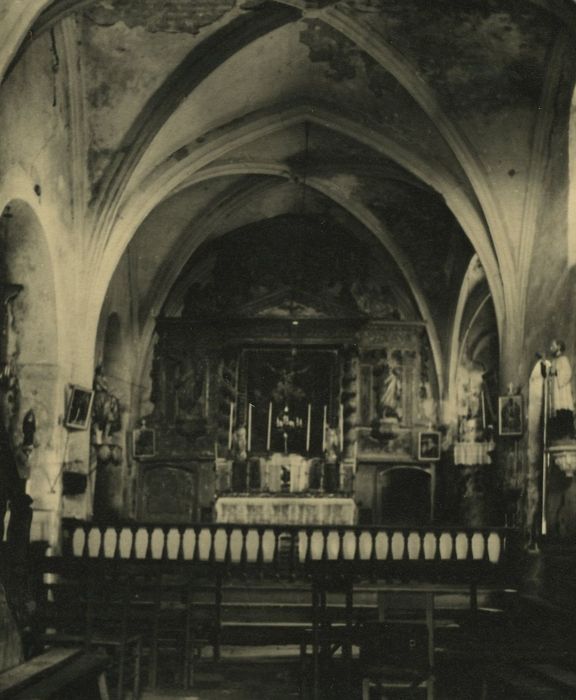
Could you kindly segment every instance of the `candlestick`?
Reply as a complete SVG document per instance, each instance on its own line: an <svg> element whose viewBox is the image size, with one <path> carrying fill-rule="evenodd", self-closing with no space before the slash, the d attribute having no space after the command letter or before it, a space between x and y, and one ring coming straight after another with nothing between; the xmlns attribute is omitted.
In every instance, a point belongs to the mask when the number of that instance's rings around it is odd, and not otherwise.
<svg viewBox="0 0 576 700"><path fill-rule="evenodd" d="M267 451L270 451L271 443L271 438L272 416L272 401L270 401L269 404L268 418L267 435L267 442L266 447Z"/></svg>
<svg viewBox="0 0 576 700"><path fill-rule="evenodd" d="M247 433L248 431L247 440L247 449L249 453L251 450L252 424L252 404L248 404L248 420Z"/></svg>
<svg viewBox="0 0 576 700"><path fill-rule="evenodd" d="M229 409L229 421L228 444L228 449L231 449L232 445L233 424L234 408L234 402L231 402Z"/></svg>
<svg viewBox="0 0 576 700"><path fill-rule="evenodd" d="M344 409L343 404L340 404L339 409L339 428L340 436L339 434L340 440L340 450L343 454L344 450Z"/></svg>
<svg viewBox="0 0 576 700"><path fill-rule="evenodd" d="M323 413L322 436L322 451L324 452L326 449L326 435L327 413L327 407L328 406L324 405L323 409Z"/></svg>
<svg viewBox="0 0 576 700"><path fill-rule="evenodd" d="M307 421L306 444L306 452L308 453L310 449L310 445L311 423L311 403L308 404L307 415Z"/></svg>

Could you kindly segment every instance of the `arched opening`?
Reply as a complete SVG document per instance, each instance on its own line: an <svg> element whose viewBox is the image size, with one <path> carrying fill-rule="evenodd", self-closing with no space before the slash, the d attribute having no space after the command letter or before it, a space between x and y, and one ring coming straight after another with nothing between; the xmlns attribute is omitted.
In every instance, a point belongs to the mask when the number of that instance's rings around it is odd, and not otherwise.
<svg viewBox="0 0 576 700"><path fill-rule="evenodd" d="M457 323L454 332L451 361L452 393L455 433L452 509L462 521L474 526L492 522L498 516L495 499L497 487L493 465L495 461L495 443L499 430L499 340L495 310L483 269L478 260L474 256L464 279L459 300Z"/></svg>
<svg viewBox="0 0 576 700"><path fill-rule="evenodd" d="M95 391L91 437L91 469L94 473L94 487L93 512L96 519L119 516L123 512L125 493L127 459L124 449L126 443L125 424L123 410L129 402L130 396L129 382L126 377L126 366L128 349L123 343L123 331L121 317L118 312L113 311L107 314L103 312L99 339L94 384Z"/></svg>
<svg viewBox="0 0 576 700"><path fill-rule="evenodd" d="M379 499L380 519L381 523L403 526L425 525L429 522L432 515L431 510L431 473L421 468L410 468L395 467L381 471L377 485L380 492L376 495Z"/></svg>
<svg viewBox="0 0 576 700"><path fill-rule="evenodd" d="M34 500L34 508L45 511L54 511L58 504L60 466L54 436L62 398L57 391L59 371L58 362L58 323L54 279L50 253L43 228L36 214L26 202L15 200L4 207L0 221L0 276L3 288L13 292L4 297L2 311L4 315L4 341L3 346L5 369L3 380L2 403L3 419L10 432L14 448L18 448L24 441L33 442L33 449L20 475L28 479L27 490ZM33 437L23 434L23 418L29 411L33 411L36 430ZM32 536L52 540L54 533L47 530L52 523L38 523L39 532L32 531Z"/></svg>

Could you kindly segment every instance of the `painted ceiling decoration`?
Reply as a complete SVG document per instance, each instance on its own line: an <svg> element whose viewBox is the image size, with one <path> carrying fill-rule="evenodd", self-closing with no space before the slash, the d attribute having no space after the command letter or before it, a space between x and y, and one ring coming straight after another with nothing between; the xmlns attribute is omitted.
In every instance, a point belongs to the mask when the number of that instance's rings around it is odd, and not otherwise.
<svg viewBox="0 0 576 700"><path fill-rule="evenodd" d="M346 232L332 226L325 220L310 221L294 217L280 217L248 231L229 234L194 257L195 267L204 267L206 258L210 259L211 274L202 282L192 282L185 296L182 316L187 318L220 317L230 315L253 317L349 318L366 316L391 320L401 320L403 316L384 269L370 256L370 249ZM194 268L187 275L193 276Z"/></svg>

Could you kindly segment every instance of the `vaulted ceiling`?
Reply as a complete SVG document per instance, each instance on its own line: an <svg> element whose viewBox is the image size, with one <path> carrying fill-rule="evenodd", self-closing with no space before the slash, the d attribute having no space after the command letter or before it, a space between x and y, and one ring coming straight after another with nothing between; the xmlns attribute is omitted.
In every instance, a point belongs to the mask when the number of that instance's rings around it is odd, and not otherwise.
<svg viewBox="0 0 576 700"><path fill-rule="evenodd" d="M484 267L499 316L505 304L502 277L514 271L519 254L514 209L525 193L510 187L505 208L496 196L499 182L512 183L527 161L553 51L568 23L575 22L564 3L521 0L292 0L286 3L257 0L63 0L51 3L39 18L29 40L51 31L55 62L58 58L58 31L73 33L81 75L75 87L85 109L85 134L94 249L114 266L127 250L132 257L141 297L139 310L142 321L162 309L175 285L184 286L190 258L204 242L269 221L270 232L287 215L326 222L381 247L382 264L440 340L448 335L465 272L475 251ZM497 126L499 141L485 136Z"/></svg>

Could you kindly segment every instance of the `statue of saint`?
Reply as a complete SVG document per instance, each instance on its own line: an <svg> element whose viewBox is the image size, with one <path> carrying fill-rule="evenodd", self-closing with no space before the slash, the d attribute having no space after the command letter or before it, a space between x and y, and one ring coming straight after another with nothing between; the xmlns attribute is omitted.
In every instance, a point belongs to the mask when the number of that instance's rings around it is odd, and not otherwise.
<svg viewBox="0 0 576 700"><path fill-rule="evenodd" d="M401 370L401 366L390 366L388 373L382 381L379 399L380 407L380 413L382 418L390 417L401 418L401 409L402 389Z"/></svg>
<svg viewBox="0 0 576 700"><path fill-rule="evenodd" d="M234 432L232 444L232 450L234 461L241 462L245 462L247 459L247 429L244 427L239 427Z"/></svg>
<svg viewBox="0 0 576 700"><path fill-rule="evenodd" d="M549 440L557 440L574 437L574 402L572 390L572 372L570 363L565 354L565 342L555 339L551 341L550 352L551 360L546 364L548 368L549 394Z"/></svg>
<svg viewBox="0 0 576 700"><path fill-rule="evenodd" d="M108 382L102 366L98 365L96 368L93 384L94 394L94 398L92 410L92 419L93 443L99 445L108 443L111 434L117 432L121 429L121 423L120 406L118 398L111 394L108 389Z"/></svg>
<svg viewBox="0 0 576 700"><path fill-rule="evenodd" d="M338 430L329 426L326 426L325 441L326 445L325 456L326 463L334 463L338 461L338 456L340 449L340 443Z"/></svg>

